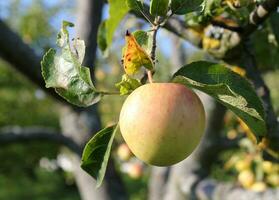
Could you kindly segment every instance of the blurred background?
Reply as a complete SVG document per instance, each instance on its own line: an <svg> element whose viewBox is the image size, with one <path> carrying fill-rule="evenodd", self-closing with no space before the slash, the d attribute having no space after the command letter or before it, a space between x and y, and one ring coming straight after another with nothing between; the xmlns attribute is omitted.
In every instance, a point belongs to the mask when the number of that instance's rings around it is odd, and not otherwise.
<svg viewBox="0 0 279 200"><path fill-rule="evenodd" d="M115 34L115 39L108 53L104 55L96 46L96 31L101 20L108 18L108 6L106 2L85 0L7 0L0 2L0 200L19 200L26 199L42 200L55 199L59 200L100 199L129 199L133 200L156 199L190 199L194 190L187 186L197 182L203 177L208 177L204 185L219 188L213 191L218 195L237 186L236 194L252 195L248 192L262 192L269 191L270 197L279 199L279 165L275 161L265 160L260 150L249 139L249 129L238 118L208 97L201 93L201 97L206 106L207 114L210 118L211 131L222 136L225 145L210 147L212 151L205 150L198 152L198 156L168 168L161 168L146 166L134 157L119 134L113 148L112 158L110 162L104 184L99 190L95 190L95 182L79 168L80 162L80 153L84 145L93 134L102 127L112 124L118 120L118 116L124 97L105 97L98 105L83 109L72 106L62 100L51 90L45 89L40 72L40 61L45 51L55 46L56 35L60 28L62 20L72 21L77 27L70 29L71 38L78 37L85 40L88 47L84 66L95 67L92 73L97 88L116 90L114 84L120 81L123 71L121 64L121 50L124 44L124 35L126 30L148 29L148 24L132 15L128 15L120 24ZM156 73L154 79L158 81L168 81L173 73L182 65L197 60L214 60L207 54L205 49L199 49L163 29L159 32L158 41L158 58L160 69ZM256 44L253 49L256 55L257 62L271 91L271 97L276 114L279 115L279 53L278 44L269 40L271 36L268 28L264 28L254 34L252 39ZM203 195L208 196L201 185L198 189L201 200ZM233 66L238 73L244 72L237 66ZM220 189L217 183L221 183L225 187Z"/></svg>

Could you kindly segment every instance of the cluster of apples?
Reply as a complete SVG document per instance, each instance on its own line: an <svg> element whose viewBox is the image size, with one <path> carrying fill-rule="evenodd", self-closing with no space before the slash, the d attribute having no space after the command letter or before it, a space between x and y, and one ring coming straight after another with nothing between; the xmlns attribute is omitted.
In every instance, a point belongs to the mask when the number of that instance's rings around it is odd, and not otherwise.
<svg viewBox="0 0 279 200"><path fill-rule="evenodd" d="M120 169L122 172L127 174L130 178L135 179L139 179L143 176L144 172L144 166L142 162L134 158L134 156L129 148L126 143L123 143L119 145L116 152L117 157L120 162Z"/></svg>
<svg viewBox="0 0 279 200"><path fill-rule="evenodd" d="M238 151L225 163L224 168L229 171L236 173L237 177L237 181L239 185L246 189L252 190L257 192L261 192L265 190L269 187L279 187L279 164L264 159L262 155L262 150L260 146L261 145L257 145L253 134L246 124L241 120L235 116L231 112L227 112L224 121L225 124L228 129L227 132L227 138L233 140L239 138L243 138L239 141L240 151Z"/></svg>
<svg viewBox="0 0 279 200"><path fill-rule="evenodd" d="M263 159L261 151L259 151L258 147L251 142L248 138L245 138L240 141L240 145L243 150L234 155L226 162L225 167L226 170L234 170L237 174L237 178L238 182L243 188L252 190L258 192L264 191L269 187L279 187L279 164L268 161Z"/></svg>

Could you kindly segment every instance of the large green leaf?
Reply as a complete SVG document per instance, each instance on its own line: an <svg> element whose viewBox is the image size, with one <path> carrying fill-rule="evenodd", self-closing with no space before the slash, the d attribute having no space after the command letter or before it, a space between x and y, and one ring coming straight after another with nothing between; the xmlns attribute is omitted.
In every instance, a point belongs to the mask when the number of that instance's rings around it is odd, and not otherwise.
<svg viewBox="0 0 279 200"><path fill-rule="evenodd" d="M52 48L45 54L41 63L42 69L42 74L46 83L46 87L50 87L55 88L56 92L68 101L73 104L80 106L88 106L93 104L99 101L101 96L101 92L97 92L91 80L89 68L81 66L84 57L85 49L84 41L78 39L74 39L73 46L74 51L71 49L69 41L69 34L66 28L75 26L69 22L63 21L62 27L59 33L58 32L57 43L58 47L60 48L58 52Z"/></svg>
<svg viewBox="0 0 279 200"><path fill-rule="evenodd" d="M124 16L126 15L129 10L129 8L127 4L126 4L124 0L109 0L109 18L107 19L106 26L106 32L107 46L110 46L112 42L115 30L116 30Z"/></svg>
<svg viewBox="0 0 279 200"><path fill-rule="evenodd" d="M101 184L104 178L108 162L110 155L112 145L115 135L118 130L118 125L114 125L103 129L94 135L92 139L87 143L84 149L82 156L82 161L81 166L83 170L84 170L96 179L98 188Z"/></svg>
<svg viewBox="0 0 279 200"><path fill-rule="evenodd" d="M106 32L106 21L103 21L99 26L98 30L97 39L97 43L99 48L103 53L106 52L107 47Z"/></svg>
<svg viewBox="0 0 279 200"><path fill-rule="evenodd" d="M190 12L197 11L202 9L202 6L203 0L172 0L171 3L171 8L172 12L179 15L183 15L188 13Z"/></svg>
<svg viewBox="0 0 279 200"><path fill-rule="evenodd" d="M173 77L173 82L181 83L204 92L211 96L231 110L246 123L253 132L257 138L266 134L266 130L265 117L264 109L261 101L257 95L249 82L244 78L232 71L228 68L220 64L212 63L203 61L199 61L190 64L183 67L176 72Z"/></svg>
<svg viewBox="0 0 279 200"><path fill-rule="evenodd" d="M151 0L150 5L150 14L152 14L154 16L165 16L167 14L169 5L169 0Z"/></svg>

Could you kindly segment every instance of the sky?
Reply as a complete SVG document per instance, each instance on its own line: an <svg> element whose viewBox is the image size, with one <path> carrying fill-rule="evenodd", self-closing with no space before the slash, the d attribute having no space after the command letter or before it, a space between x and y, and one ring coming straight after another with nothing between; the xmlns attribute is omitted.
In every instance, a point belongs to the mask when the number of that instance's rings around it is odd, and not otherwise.
<svg viewBox="0 0 279 200"><path fill-rule="evenodd" d="M159 48L165 56L170 56L172 52L171 53L172 49L171 46L172 40L167 36L166 32L162 31L159 31L158 36L158 44ZM70 13L66 11L67 12L61 12L50 20L51 25L58 31L60 27L62 21L65 20L70 21L74 23L76 22L76 18L75 15L71 14ZM43 0L43 2L46 7L50 7L55 6L60 4L70 7L75 8L75 0ZM0 0L0 18L7 18L8 14L9 6L12 2L18 1L16 0ZM21 0L21 4L20 8L23 10L29 7L32 3L36 1L37 0ZM109 17L108 10L108 6L106 5L104 9L103 15L103 19L107 18ZM73 28L69 29L70 35L70 37L75 37L75 29ZM186 48L192 48L190 44L186 43L184 44Z"/></svg>

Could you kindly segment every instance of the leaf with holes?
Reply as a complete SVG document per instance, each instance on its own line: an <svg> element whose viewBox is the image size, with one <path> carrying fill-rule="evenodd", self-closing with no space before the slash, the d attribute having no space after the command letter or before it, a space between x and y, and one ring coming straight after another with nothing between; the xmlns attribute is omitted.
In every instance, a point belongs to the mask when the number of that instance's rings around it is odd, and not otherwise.
<svg viewBox="0 0 279 200"><path fill-rule="evenodd" d="M71 103L80 106L88 106L93 104L99 101L103 93L97 91L93 84L91 80L89 68L81 66L83 60L85 52L85 48L84 41L77 39L73 40L73 48L71 48L69 40L69 35L67 27L72 27L75 25L69 22L63 21L62 27L58 35L57 40L57 44L59 48L59 52L51 48L44 56L41 64L42 70L42 74L46 84L46 87L50 87L54 88L57 93Z"/></svg>

